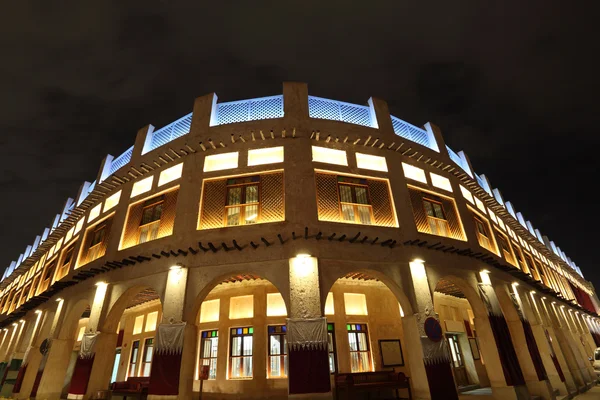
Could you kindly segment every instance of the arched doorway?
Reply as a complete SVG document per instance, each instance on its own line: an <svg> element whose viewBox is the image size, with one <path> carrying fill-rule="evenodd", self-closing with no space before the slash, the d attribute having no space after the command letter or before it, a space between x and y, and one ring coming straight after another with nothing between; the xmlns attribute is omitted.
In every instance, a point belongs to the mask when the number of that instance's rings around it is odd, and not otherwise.
<svg viewBox="0 0 600 400"><path fill-rule="evenodd" d="M74 342L73 348L71 352L61 393L61 398L66 398L68 394L79 352L81 348L83 337L86 332L86 328L88 324L91 311L89 304L87 306L81 315L73 332Z"/></svg>
<svg viewBox="0 0 600 400"><path fill-rule="evenodd" d="M417 333L405 328L404 317L413 318L411 305L399 288L384 275L375 271L357 271L346 273L337 279L323 295L325 299L323 312L327 320L330 373L351 373L385 371L392 371L411 376L410 359L422 362L422 355L414 354L409 340ZM377 389L381 396L395 397L394 390ZM417 326L413 322L412 329ZM403 302L404 308L399 302Z"/></svg>
<svg viewBox="0 0 600 400"><path fill-rule="evenodd" d="M136 285L125 290L113 304L105 319L98 328L99 333L96 340L93 367L89 376L89 383L83 392L90 396L97 390L104 390L109 388L112 382L122 382L135 379L141 385L148 388L154 360L154 350L156 343L156 332L162 318L162 305L159 294L154 288L142 285ZM70 388L70 394L75 393Z"/></svg>
<svg viewBox="0 0 600 400"><path fill-rule="evenodd" d="M288 398L288 389L286 323L288 312L288 301L271 281L253 273L237 273L218 278L204 288L198 296L198 309L194 320L197 328L197 340L193 389L194 393L202 390L202 399L222 398L244 392L244 398L265 398L267 394L269 398Z"/></svg>
<svg viewBox="0 0 600 400"><path fill-rule="evenodd" d="M433 295L434 299L434 310L438 314L449 352L455 383L458 391L463 392L479 388L490 387L490 382L485 367L485 361L480 352L475 323L475 316L471 305L462 290L449 279L442 278L438 281Z"/></svg>

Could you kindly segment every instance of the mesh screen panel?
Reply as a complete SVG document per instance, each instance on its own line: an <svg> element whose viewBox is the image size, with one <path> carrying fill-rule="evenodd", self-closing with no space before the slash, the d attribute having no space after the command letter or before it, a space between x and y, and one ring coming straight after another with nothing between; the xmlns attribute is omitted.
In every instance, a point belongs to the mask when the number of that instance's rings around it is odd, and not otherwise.
<svg viewBox="0 0 600 400"><path fill-rule="evenodd" d="M284 193L283 172L278 173L264 174L260 176L262 193L261 194L261 207L260 222L270 222L283 221L285 216L284 197Z"/></svg>
<svg viewBox="0 0 600 400"><path fill-rule="evenodd" d="M173 229L176 211L176 206L179 190L175 190L169 192L164 195L165 196L161 215L159 228L157 236L157 239L171 235L173 231Z"/></svg>
<svg viewBox="0 0 600 400"><path fill-rule="evenodd" d="M429 148L434 148L430 142L429 136L427 132L423 129L418 128L413 125L402 120L394 116L391 116L394 131L397 135L414 142Z"/></svg>
<svg viewBox="0 0 600 400"><path fill-rule="evenodd" d="M133 146L132 146L122 154L116 158L112 161L109 175L111 175L126 165L130 162L133 150Z"/></svg>
<svg viewBox="0 0 600 400"><path fill-rule="evenodd" d="M388 181L376 180L369 180L368 183L372 205L374 221L374 225L390 227L396 227L397 225L391 202L389 186Z"/></svg>
<svg viewBox="0 0 600 400"><path fill-rule="evenodd" d="M316 172L315 177L317 193L318 219L324 221L328 221L341 222L340 212L338 198L338 191L337 176L333 174L317 173Z"/></svg>
<svg viewBox="0 0 600 400"><path fill-rule="evenodd" d="M204 182L202 194L202 204L200 229L206 229L219 228L224 225L224 217L226 201L226 196L227 188L225 179L219 180L210 180Z"/></svg>
<svg viewBox="0 0 600 400"><path fill-rule="evenodd" d="M321 98L313 96L309 96L309 115L311 118L315 118L339 121L370 127L372 127L370 108L366 106L359 105L341 102L333 100Z"/></svg>
<svg viewBox="0 0 600 400"><path fill-rule="evenodd" d="M152 138L149 151L155 149L179 137L189 133L191 126L193 112L173 122L163 127L154 132Z"/></svg>
<svg viewBox="0 0 600 400"><path fill-rule="evenodd" d="M283 105L283 95L253 99L217 104L217 124L220 125L232 123L275 118L281 118L284 116Z"/></svg>

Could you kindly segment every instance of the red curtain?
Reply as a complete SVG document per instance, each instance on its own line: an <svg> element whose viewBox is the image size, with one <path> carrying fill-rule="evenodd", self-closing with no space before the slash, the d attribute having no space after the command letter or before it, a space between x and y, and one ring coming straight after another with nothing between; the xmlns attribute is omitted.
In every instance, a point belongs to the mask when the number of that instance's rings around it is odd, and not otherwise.
<svg viewBox="0 0 600 400"><path fill-rule="evenodd" d="M539 381L545 380L548 378L543 363L540 352L531 327L530 322L524 319L521 319L528 348L529 352L535 368Z"/></svg>
<svg viewBox="0 0 600 400"><path fill-rule="evenodd" d="M36 397L40 382L43 374L43 370L38 370L34 383L30 397L32 398Z"/></svg>
<svg viewBox="0 0 600 400"><path fill-rule="evenodd" d="M326 393L331 390L328 354L327 349L298 349L296 350L289 348L289 377L288 382L290 394L321 393Z"/></svg>
<svg viewBox="0 0 600 400"><path fill-rule="evenodd" d="M21 389L22 384L25 374L27 368L27 364L25 364L20 367L13 389L13 393L19 393Z"/></svg>
<svg viewBox="0 0 600 400"><path fill-rule="evenodd" d="M575 295L577 301L582 307L590 312L597 313L597 312L589 295L584 291L570 282L569 283Z"/></svg>
<svg viewBox="0 0 600 400"><path fill-rule="evenodd" d="M489 314L490 323L496 342L502 367L507 385L510 386L525 385L525 381L511 338L508 326L504 317Z"/></svg>
<svg viewBox="0 0 600 400"><path fill-rule="evenodd" d="M157 395L178 395L180 374L182 353L170 354L155 352L152 364L148 392L148 394Z"/></svg>
<svg viewBox="0 0 600 400"><path fill-rule="evenodd" d="M447 359L441 360L430 360L425 364L425 368L432 400L458 400L458 396L452 372L451 367Z"/></svg>
<svg viewBox="0 0 600 400"><path fill-rule="evenodd" d="M86 392L93 365L94 360L94 356L88 358L82 358L78 357L76 362L69 389L69 393L79 395L84 395Z"/></svg>

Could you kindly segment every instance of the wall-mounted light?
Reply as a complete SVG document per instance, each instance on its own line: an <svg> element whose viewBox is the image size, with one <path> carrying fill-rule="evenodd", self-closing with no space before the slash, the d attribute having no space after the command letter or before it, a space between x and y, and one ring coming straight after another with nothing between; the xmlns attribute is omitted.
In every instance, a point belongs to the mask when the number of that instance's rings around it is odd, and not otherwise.
<svg viewBox="0 0 600 400"><path fill-rule="evenodd" d="M63 298L60 298L60 297L56 299L56 302L62 302L63 300Z"/></svg>
<svg viewBox="0 0 600 400"><path fill-rule="evenodd" d="M42 311L38 309L39 310L35 310L34 313L37 314L41 314L42 312Z"/></svg>
<svg viewBox="0 0 600 400"><path fill-rule="evenodd" d="M308 277L312 273L316 273L317 269L317 265L316 260L308 254L304 253L300 253L295 257L291 260L291 264L293 275L297 278L304 278Z"/></svg>
<svg viewBox="0 0 600 400"><path fill-rule="evenodd" d="M181 263L177 263L173 265L169 268L172 271L177 271L181 269L182 268L182 264Z"/></svg>
<svg viewBox="0 0 600 400"><path fill-rule="evenodd" d="M411 274L413 278L413 280L426 280L427 276L426 275L426 269L425 271L424 261L420 259L415 259L409 263Z"/></svg>
<svg viewBox="0 0 600 400"><path fill-rule="evenodd" d="M547 297L542 297L542 300L545 300L546 298Z"/></svg>
<svg viewBox="0 0 600 400"><path fill-rule="evenodd" d="M490 272L489 270L485 269L481 271L480 270L480 275L482 284L491 285L491 281L489 276Z"/></svg>
<svg viewBox="0 0 600 400"><path fill-rule="evenodd" d="M99 287L103 286L107 286L108 284L108 283L104 281L100 281L98 282L94 285Z"/></svg>
<svg viewBox="0 0 600 400"><path fill-rule="evenodd" d="M22 324L25 323L25 320L22 319L18 321Z"/></svg>
<svg viewBox="0 0 600 400"><path fill-rule="evenodd" d="M537 293L536 292L535 290L531 290L530 292L532 295Z"/></svg>
<svg viewBox="0 0 600 400"><path fill-rule="evenodd" d="M513 282L512 285L516 287L517 286L519 286L519 283L517 282Z"/></svg>

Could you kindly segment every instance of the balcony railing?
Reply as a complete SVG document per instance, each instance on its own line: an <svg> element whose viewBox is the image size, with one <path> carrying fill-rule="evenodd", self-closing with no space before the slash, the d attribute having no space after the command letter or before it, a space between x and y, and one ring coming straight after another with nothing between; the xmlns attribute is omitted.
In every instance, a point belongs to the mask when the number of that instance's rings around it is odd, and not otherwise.
<svg viewBox="0 0 600 400"><path fill-rule="evenodd" d="M395 116L391 116L392 123L395 134L399 136L429 148L435 151L439 151L436 143L434 143L428 132L396 117Z"/></svg>
<svg viewBox="0 0 600 400"><path fill-rule="evenodd" d="M131 146L131 147L119 156L112 161L109 175L111 175L126 165L130 162L133 150L133 146Z"/></svg>
<svg viewBox="0 0 600 400"><path fill-rule="evenodd" d="M371 117L370 107L317 97L315 96L309 96L308 100L309 108L309 117L314 118L338 121L370 127L375 127Z"/></svg>
<svg viewBox="0 0 600 400"><path fill-rule="evenodd" d="M447 220L441 219L435 217L427 216L427 218L432 235L433 234L441 236L450 237L449 232L449 226Z"/></svg>
<svg viewBox="0 0 600 400"><path fill-rule="evenodd" d="M150 151L159 147L177 138L189 133L191 125L192 117L193 113L189 113L183 117L159 129L153 133L152 140L149 149L146 151Z"/></svg>
<svg viewBox="0 0 600 400"><path fill-rule="evenodd" d="M216 125L221 125L233 123L267 119L280 118L284 117L283 102L283 94L274 96L252 99L222 103L218 103L216 107Z"/></svg>

